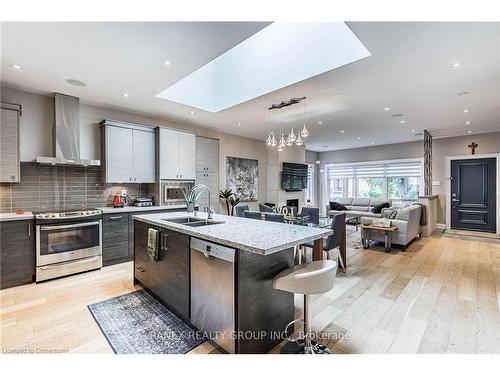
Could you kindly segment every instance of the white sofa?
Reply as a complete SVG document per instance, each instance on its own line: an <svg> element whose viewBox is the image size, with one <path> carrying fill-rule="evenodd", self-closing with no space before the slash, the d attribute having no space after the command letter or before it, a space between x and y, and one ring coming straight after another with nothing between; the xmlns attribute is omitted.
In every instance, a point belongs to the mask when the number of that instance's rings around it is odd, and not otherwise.
<svg viewBox="0 0 500 375"><path fill-rule="evenodd" d="M347 210L341 211L331 210L329 203L326 208L327 215L330 217L338 213L345 213L349 216L350 215L360 215L364 216L382 218L382 213L378 214L372 213L372 208L377 205L386 202L388 202L391 207L392 205L392 201L388 199L374 198L335 198L330 200L346 206Z"/></svg>
<svg viewBox="0 0 500 375"><path fill-rule="evenodd" d="M391 219L392 225L399 229L392 234L392 244L402 245L406 247L411 241L421 234L421 228L420 224L422 207L418 205L414 205L397 209L397 214L395 218ZM385 242L384 233L380 231L371 231L369 236L370 240ZM361 224L371 224L373 220L373 217L364 217L362 216L360 220ZM383 212L385 216L392 209L384 209ZM361 235L363 239L367 238L366 232L365 234L363 229Z"/></svg>

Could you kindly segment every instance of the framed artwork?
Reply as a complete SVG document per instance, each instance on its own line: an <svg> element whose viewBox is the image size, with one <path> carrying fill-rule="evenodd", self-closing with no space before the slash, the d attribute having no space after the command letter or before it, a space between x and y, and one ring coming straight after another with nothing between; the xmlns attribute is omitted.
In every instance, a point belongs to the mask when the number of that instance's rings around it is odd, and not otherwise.
<svg viewBox="0 0 500 375"><path fill-rule="evenodd" d="M258 164L258 160L233 157L228 156L226 166L226 184L228 189L232 189L236 197L239 197L243 201L258 201L258 181L259 175Z"/></svg>

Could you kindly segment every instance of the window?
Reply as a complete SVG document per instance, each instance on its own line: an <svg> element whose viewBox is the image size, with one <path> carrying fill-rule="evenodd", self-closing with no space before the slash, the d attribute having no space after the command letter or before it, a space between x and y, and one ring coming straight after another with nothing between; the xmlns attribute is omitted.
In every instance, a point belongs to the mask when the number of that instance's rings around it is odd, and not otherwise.
<svg viewBox="0 0 500 375"><path fill-rule="evenodd" d="M315 165L313 164L308 164L307 189L306 187L305 192L305 201L310 200L310 204L314 204L315 198L315 186L314 181L315 173Z"/></svg>
<svg viewBox="0 0 500 375"><path fill-rule="evenodd" d="M328 198L351 197L386 198L393 200L393 203L405 203L417 200L420 193L422 174L420 161L411 161L406 162L397 162L339 165L331 165L327 167L327 190Z"/></svg>

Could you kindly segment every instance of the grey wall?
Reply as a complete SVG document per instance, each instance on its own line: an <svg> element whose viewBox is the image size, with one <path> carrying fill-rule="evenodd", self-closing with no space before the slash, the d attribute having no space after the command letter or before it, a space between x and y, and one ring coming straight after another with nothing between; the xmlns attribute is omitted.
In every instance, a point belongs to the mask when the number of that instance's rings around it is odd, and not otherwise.
<svg viewBox="0 0 500 375"><path fill-rule="evenodd" d="M439 204L437 218L438 224L444 224L446 216L445 183L446 183L445 168L446 157L450 156L465 155L470 154L470 149L466 146L474 141L480 145L476 150L476 154L500 153L500 132L491 133L439 139L433 140L433 181L439 181L441 186L433 186L433 195L439 195ZM343 150L319 153L319 158L322 164L386 160L423 157L423 141L412 142L380 146L375 146L355 149ZM324 174L320 174L320 183L324 183Z"/></svg>

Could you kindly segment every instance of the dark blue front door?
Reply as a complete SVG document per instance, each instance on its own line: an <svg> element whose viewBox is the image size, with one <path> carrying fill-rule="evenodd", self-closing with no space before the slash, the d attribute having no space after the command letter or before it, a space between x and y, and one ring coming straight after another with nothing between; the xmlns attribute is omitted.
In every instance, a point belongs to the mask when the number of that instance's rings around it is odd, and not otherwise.
<svg viewBox="0 0 500 375"><path fill-rule="evenodd" d="M451 194L451 228L469 230L488 232L496 232L496 158L452 160L451 165Z"/></svg>

